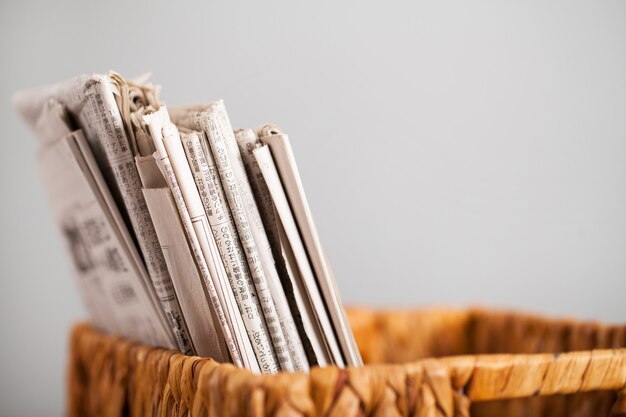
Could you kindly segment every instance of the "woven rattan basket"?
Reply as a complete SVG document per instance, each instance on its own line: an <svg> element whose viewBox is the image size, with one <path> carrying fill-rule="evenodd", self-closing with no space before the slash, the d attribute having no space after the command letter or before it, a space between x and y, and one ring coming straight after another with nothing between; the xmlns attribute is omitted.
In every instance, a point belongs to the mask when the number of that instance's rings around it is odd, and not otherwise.
<svg viewBox="0 0 626 417"><path fill-rule="evenodd" d="M98 332L87 325L77 325L72 334L68 397L69 416L222 416L226 417L295 416L351 417L356 416L456 416L533 417L626 416L626 326L609 326L565 320L551 320L527 315L479 310L372 311L351 309L348 315L367 366L357 369L317 368L308 373L257 376L234 366L141 345Z"/></svg>

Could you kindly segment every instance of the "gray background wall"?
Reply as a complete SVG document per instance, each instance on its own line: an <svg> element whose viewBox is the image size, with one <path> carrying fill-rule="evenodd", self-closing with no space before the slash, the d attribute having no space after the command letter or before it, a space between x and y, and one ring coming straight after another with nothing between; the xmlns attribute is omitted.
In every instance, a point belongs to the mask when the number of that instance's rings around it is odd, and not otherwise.
<svg viewBox="0 0 626 417"><path fill-rule="evenodd" d="M483 304L610 321L626 320L626 1L505 1L319 2L167 2L168 6L146 2L2 2L0 6L0 119L3 140L0 155L1 224L0 279L0 414L5 416L62 415L67 332L72 323L85 317L35 167L35 139L11 110L10 95L18 89L65 79L77 73L116 70L130 77L151 69L168 103L200 102L223 97L234 124L242 127L274 121L290 133L306 188L322 238L334 266L344 300L350 305L406 306Z"/></svg>

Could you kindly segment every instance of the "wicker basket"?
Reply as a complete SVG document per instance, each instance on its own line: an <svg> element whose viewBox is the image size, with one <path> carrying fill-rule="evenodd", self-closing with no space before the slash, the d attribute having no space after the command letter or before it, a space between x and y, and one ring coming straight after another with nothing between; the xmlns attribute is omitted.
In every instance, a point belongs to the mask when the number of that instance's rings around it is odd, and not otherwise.
<svg viewBox="0 0 626 417"><path fill-rule="evenodd" d="M349 311L350 320L367 367L342 370L332 367L312 370L309 374L299 373L257 376L234 366L141 345L95 331L87 325L77 325L72 334L68 398L70 416L251 416L319 416L332 417L371 416L498 416L552 416L626 416L626 326L609 326L565 320L552 320L520 314L479 310L460 311L442 310L374 312L354 309Z"/></svg>

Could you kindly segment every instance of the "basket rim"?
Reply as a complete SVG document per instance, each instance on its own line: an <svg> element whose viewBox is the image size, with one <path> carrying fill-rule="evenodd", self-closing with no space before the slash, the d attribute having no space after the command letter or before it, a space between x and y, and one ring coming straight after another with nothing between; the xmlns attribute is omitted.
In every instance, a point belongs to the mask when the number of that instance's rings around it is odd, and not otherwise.
<svg viewBox="0 0 626 417"><path fill-rule="evenodd" d="M400 415L411 415L427 411L449 417L467 417L472 403L528 397L601 391L619 391L613 410L615 416L626 411L626 352L623 328L616 328L617 339L611 341L620 348L583 350L560 353L516 353L467 354L423 359L394 364L369 364L360 368L315 367L309 372L258 375L229 363L219 363L214 360L149 346L98 330L88 323L74 325L70 346L68 401L72 417L100 413L103 408L121 410L130 407L132 415L162 415L166 409L180 414L182 410L193 416L220 415L235 417L243 415L274 416L348 416L369 415L383 410ZM452 316L465 325L473 310L457 310ZM373 313L362 317L362 323L381 324ZM586 337L589 326L583 326L582 335ZM529 316L537 319L551 321L543 317Z"/></svg>
<svg viewBox="0 0 626 417"><path fill-rule="evenodd" d="M171 355L170 363L193 368L209 363L220 372L231 373L236 372L239 379L247 380L251 385L266 385L280 381L334 375L340 375L359 377L393 373L407 375L423 371L444 376L450 383L451 389L461 393L473 402L510 399L524 397L612 390L626 391L626 348L581 350L558 353L511 353L465 354L423 359L397 364L367 364L363 367L341 369L335 366L320 368L316 367L307 373L281 373L270 375L258 375L229 363L220 363L210 358L187 356L179 352L151 346L100 331L87 322L74 325L73 339L86 336L111 346L121 344L147 352ZM457 313L470 315L477 312L500 314L514 314L537 320L606 326L596 322L583 322L571 319L559 319L509 311L472 307L454 309ZM376 314L419 311L425 313L451 310L444 307L420 309L366 309ZM350 308L352 312L362 308Z"/></svg>

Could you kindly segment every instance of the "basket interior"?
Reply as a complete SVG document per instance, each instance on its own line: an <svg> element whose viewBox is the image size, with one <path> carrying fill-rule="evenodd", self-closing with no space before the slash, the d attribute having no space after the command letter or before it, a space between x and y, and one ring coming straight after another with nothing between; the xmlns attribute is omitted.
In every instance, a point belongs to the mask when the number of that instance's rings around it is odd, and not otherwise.
<svg viewBox="0 0 626 417"><path fill-rule="evenodd" d="M443 309L433 309L413 311L375 311L364 309L350 309L348 315L365 363L405 363L424 358L472 354L516 353L556 353L596 349L619 348L626 346L626 331L624 326L609 326L594 322L584 322L562 319L552 319L526 314L478 309L465 310ZM616 397L614 392L593 392L578 394L528 398L472 404L472 417L562 417L588 417L608 416Z"/></svg>
<svg viewBox="0 0 626 417"><path fill-rule="evenodd" d="M582 322L565 319L552 319L519 313L478 309L465 310L443 309L432 309L413 311L375 311L364 309L350 309L348 314L357 342L366 363L404 363L424 358L471 354L514 353L556 353L596 349L619 348L626 346L626 328L622 326L609 326L594 322Z"/></svg>

